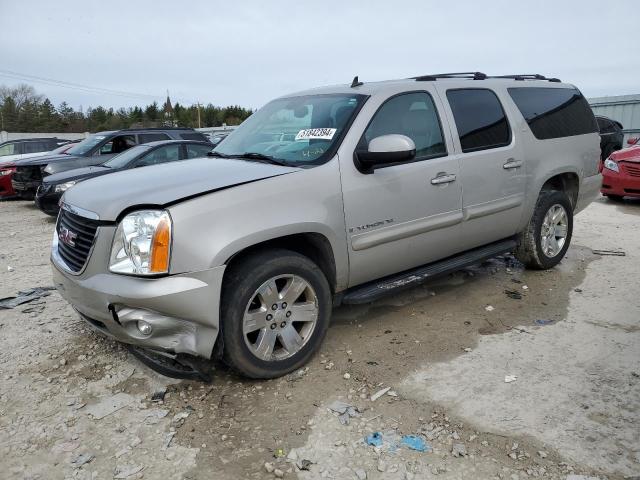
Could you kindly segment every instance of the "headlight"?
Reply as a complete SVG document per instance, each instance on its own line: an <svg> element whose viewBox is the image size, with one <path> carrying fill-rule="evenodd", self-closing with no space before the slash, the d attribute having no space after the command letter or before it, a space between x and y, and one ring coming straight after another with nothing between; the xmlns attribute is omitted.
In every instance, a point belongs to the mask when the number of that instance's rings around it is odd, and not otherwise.
<svg viewBox="0 0 640 480"><path fill-rule="evenodd" d="M55 185L55 192L64 192L77 183L76 181L71 181Z"/></svg>
<svg viewBox="0 0 640 480"><path fill-rule="evenodd" d="M617 163L609 158L607 158L604 163L604 167L615 172L619 172L619 167Z"/></svg>
<svg viewBox="0 0 640 480"><path fill-rule="evenodd" d="M115 273L141 275L152 275L168 273L170 256L172 224L169 214L163 210L142 210L127 215L119 224L112 245L109 268L111 272Z"/></svg>
<svg viewBox="0 0 640 480"><path fill-rule="evenodd" d="M9 175L14 171L10 169L6 169L4 170L0 170L0 176L4 176Z"/></svg>

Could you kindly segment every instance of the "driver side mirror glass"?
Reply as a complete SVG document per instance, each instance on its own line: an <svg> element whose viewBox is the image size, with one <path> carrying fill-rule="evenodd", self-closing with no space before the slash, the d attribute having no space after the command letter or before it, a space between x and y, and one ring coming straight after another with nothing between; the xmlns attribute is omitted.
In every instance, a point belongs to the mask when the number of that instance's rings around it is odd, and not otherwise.
<svg viewBox="0 0 640 480"><path fill-rule="evenodd" d="M416 147L414 141L410 138L404 135L398 134L389 134L373 138L369 143L367 150L357 150L354 155L356 164L361 172L366 173L372 173L377 168L411 160L416 157Z"/></svg>

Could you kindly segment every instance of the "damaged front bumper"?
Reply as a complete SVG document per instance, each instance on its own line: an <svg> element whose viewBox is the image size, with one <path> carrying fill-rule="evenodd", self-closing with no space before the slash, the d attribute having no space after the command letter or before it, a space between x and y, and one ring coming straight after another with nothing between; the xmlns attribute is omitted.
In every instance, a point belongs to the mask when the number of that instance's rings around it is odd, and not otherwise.
<svg viewBox="0 0 640 480"><path fill-rule="evenodd" d="M58 291L95 330L125 343L152 350L176 354L185 354L210 359L219 329L219 305L220 293L225 266L221 266L202 271L157 278L142 278L108 273L95 257L97 252L104 251L98 244L110 235L98 235L94 247L85 269L77 275L67 270L63 261L57 253L56 238L52 250L53 280Z"/></svg>

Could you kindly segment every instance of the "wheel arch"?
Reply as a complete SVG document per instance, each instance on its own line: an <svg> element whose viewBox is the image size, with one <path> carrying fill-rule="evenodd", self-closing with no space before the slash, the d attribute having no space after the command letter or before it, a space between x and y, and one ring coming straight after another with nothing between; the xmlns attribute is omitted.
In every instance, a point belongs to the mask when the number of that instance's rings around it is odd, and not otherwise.
<svg viewBox="0 0 640 480"><path fill-rule="evenodd" d="M556 173L548 177L544 182L539 192L547 190L553 190L564 191L570 199L572 207L575 210L577 204L579 191L580 181L579 175L576 172L570 171L560 173Z"/></svg>

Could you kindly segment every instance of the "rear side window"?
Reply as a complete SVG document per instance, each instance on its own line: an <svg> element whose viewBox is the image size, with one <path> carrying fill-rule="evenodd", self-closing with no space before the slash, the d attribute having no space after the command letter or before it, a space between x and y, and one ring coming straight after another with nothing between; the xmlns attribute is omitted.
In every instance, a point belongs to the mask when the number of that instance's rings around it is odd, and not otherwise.
<svg viewBox="0 0 640 480"><path fill-rule="evenodd" d="M167 140L171 138L167 134L161 133L143 133L138 135L139 139L139 142L142 144L157 141Z"/></svg>
<svg viewBox="0 0 640 480"><path fill-rule="evenodd" d="M511 88L507 90L528 124L535 137L541 140L572 136L598 132L598 127L593 114L586 100L578 90L573 88L554 88L535 87L531 88Z"/></svg>
<svg viewBox="0 0 640 480"><path fill-rule="evenodd" d="M501 147L511 144L511 133L508 121L501 104L494 92L487 89L457 89L447 91L447 97L453 114L461 144L462 152L470 152Z"/></svg>
<svg viewBox="0 0 640 480"><path fill-rule="evenodd" d="M439 156L443 156L447 153L436 108L430 95L425 92L413 92L399 95L391 98L385 102L375 114L364 134L362 142L367 141L359 148L367 148L369 142L376 137L389 134L401 134L409 137L414 141L416 148L416 159L424 159Z"/></svg>
<svg viewBox="0 0 640 480"><path fill-rule="evenodd" d="M37 141L35 142L25 142L23 145L23 153L27 154L32 153L44 152L49 150L48 146L46 142Z"/></svg>
<svg viewBox="0 0 640 480"><path fill-rule="evenodd" d="M206 141L208 142L209 140L206 136L200 133L195 132L191 132L189 133L182 133L181 132L180 137L185 140Z"/></svg>

